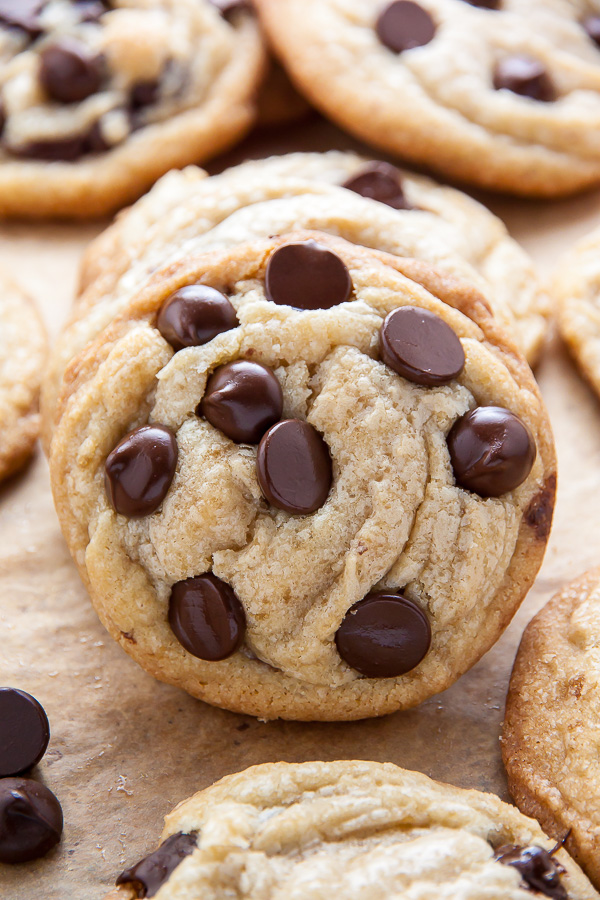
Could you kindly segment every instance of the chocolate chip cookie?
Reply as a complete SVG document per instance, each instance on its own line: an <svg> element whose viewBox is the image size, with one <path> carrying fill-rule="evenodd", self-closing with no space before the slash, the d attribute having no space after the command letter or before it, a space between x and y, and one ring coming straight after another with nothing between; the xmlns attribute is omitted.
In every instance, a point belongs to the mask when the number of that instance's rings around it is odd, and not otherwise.
<svg viewBox="0 0 600 900"><path fill-rule="evenodd" d="M531 900L532 895L560 900L592 900L598 896L582 872L564 850L554 845L535 823L493 795L453 787L389 764L360 761L263 764L227 777L183 802L166 817L160 847L146 858L126 869L117 879L118 888L105 900L129 900L150 896L162 900L181 900L193 896L214 900L227 896L242 898L323 898L332 893L344 900L390 900L401 897L487 898L491 900Z"/></svg>
<svg viewBox="0 0 600 900"><path fill-rule="evenodd" d="M250 127L255 115L255 95L264 73L265 52L256 21L248 8L224 9L207 0L0 0L0 215L89 217L107 213L135 199L168 169L199 161L228 148Z"/></svg>
<svg viewBox="0 0 600 900"><path fill-rule="evenodd" d="M244 164L209 179L199 168L170 173L91 245L84 260L80 291L71 322L55 348L43 395L45 445L49 445L60 383L70 360L132 299L141 284L159 266L193 253L233 246L238 242L305 227L336 233L352 242L433 263L440 270L472 282L488 297L500 322L508 329L532 363L540 353L548 328L550 304L539 284L531 260L508 235L502 223L479 204L458 191L438 185L422 177L349 154L334 152L322 154L294 154Z"/></svg>
<svg viewBox="0 0 600 900"><path fill-rule="evenodd" d="M47 354L47 342L45 330L35 306L4 272L0 273L0 479L12 475L24 465L31 455L39 434L40 420L38 407L40 387Z"/></svg>
<svg viewBox="0 0 600 900"><path fill-rule="evenodd" d="M503 752L511 792L523 812L537 817L549 835L568 835L567 847L596 886L600 888L600 816L597 785L599 776L598 725L600 710L600 692L598 678L598 647L600 643L600 569L595 569L568 585L536 616L525 631L513 670L507 702L503 741Z"/></svg>
<svg viewBox="0 0 600 900"><path fill-rule="evenodd" d="M370 143L451 177L485 187L526 195L551 197L566 194L600 182L600 149L596 140L600 124L600 19L596 3L545 3L538 0L376 0L255 0L267 34L296 84L312 103L345 128Z"/></svg>
<svg viewBox="0 0 600 900"><path fill-rule="evenodd" d="M506 339L477 291L418 262L379 253L320 232L294 232L228 249L184 257L155 272L118 315L68 366L50 458L53 492L63 530L100 618L112 635L148 672L216 705L266 718L355 719L412 706L450 685L490 647L507 624L530 585L542 559L552 516L555 476L551 430L529 368Z"/></svg>

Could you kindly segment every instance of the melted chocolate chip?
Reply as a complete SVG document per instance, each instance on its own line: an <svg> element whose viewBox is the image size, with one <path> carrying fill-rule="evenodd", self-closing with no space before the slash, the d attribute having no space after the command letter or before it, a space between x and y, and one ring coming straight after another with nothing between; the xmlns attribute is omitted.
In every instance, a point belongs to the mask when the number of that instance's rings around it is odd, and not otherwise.
<svg viewBox="0 0 600 900"><path fill-rule="evenodd" d="M63 818L61 806L52 792L43 785L31 780L22 778L7 778L0 780L0 862L14 864L26 862L42 857L60 841L63 827Z"/></svg>
<svg viewBox="0 0 600 900"><path fill-rule="evenodd" d="M496 10L500 8L502 0L465 0L470 5L475 6L481 8L492 10Z"/></svg>
<svg viewBox="0 0 600 900"><path fill-rule="evenodd" d="M90 153L103 152L111 148L104 139L99 122L95 122L90 128L88 132L84 134L50 140L34 141L20 147L6 147L5 149L13 155L18 157L44 160L48 161L73 162Z"/></svg>
<svg viewBox="0 0 600 900"><path fill-rule="evenodd" d="M589 37L596 45L600 47L600 15L591 15L584 19L582 23L582 26Z"/></svg>
<svg viewBox="0 0 600 900"><path fill-rule="evenodd" d="M281 419L283 407L283 394L278 380L270 368L254 362L239 360L220 367L211 375L207 383L205 394L198 408L198 414L205 417L213 426L237 443L257 444L270 426Z"/></svg>
<svg viewBox="0 0 600 900"><path fill-rule="evenodd" d="M157 326L162 335L176 351L192 346L199 346L207 343L219 334L235 328L238 324L235 309L225 295L209 286L199 284L182 287L170 296L163 305L157 319Z"/></svg>
<svg viewBox="0 0 600 900"><path fill-rule="evenodd" d="M563 866L555 860L549 852L538 846L522 847L515 845L506 845L499 848L495 854L495 858L504 865L512 866L518 870L526 887L531 891L540 893L555 900L568 900L567 892L560 880L560 876L566 872Z"/></svg>
<svg viewBox="0 0 600 900"><path fill-rule="evenodd" d="M522 55L507 56L498 63L494 75L494 87L498 90L505 89L522 96L541 102L553 102L557 96L555 88L551 79L542 63L535 59Z"/></svg>
<svg viewBox="0 0 600 900"><path fill-rule="evenodd" d="M536 535L540 541L546 541L551 529L556 493L556 475L549 476L541 490L532 499L524 515L524 521L534 530Z"/></svg>
<svg viewBox="0 0 600 900"><path fill-rule="evenodd" d="M257 476L264 495L271 505L295 515L306 515L322 507L328 496L332 481L332 465L328 447L320 434L309 423L296 419L288 419L280 422L269 429L262 439L257 452Z"/></svg>
<svg viewBox="0 0 600 900"><path fill-rule="evenodd" d="M130 108L137 111L143 107L151 105L157 102L159 95L160 87L160 83L157 79L148 81L139 82L132 87L130 94Z"/></svg>
<svg viewBox="0 0 600 900"><path fill-rule="evenodd" d="M32 39L38 37L42 32L38 16L41 11L46 4L48 0L0 0L0 24L9 27L19 28L27 33Z"/></svg>
<svg viewBox="0 0 600 900"><path fill-rule="evenodd" d="M450 432L447 439L454 475L458 485L484 497L498 497L518 487L528 477L536 457L536 445L531 432L519 417L505 408L491 407L478 407L457 420Z"/></svg>
<svg viewBox="0 0 600 900"><path fill-rule="evenodd" d="M147 425L136 429L123 438L108 456L105 467L105 485L108 498L116 512L131 518L149 515L159 508L169 490L175 472L178 455L178 448L175 436L171 430L161 425Z"/></svg>
<svg viewBox="0 0 600 900"><path fill-rule="evenodd" d="M104 66L102 57L92 54L84 44L68 38L63 39L45 47L40 56L39 80L43 88L52 99L65 104L79 102L94 94L100 89L104 74Z"/></svg>
<svg viewBox="0 0 600 900"><path fill-rule="evenodd" d="M350 609L337 632L335 640L339 654L349 666L369 678L391 678L400 676L412 670L423 660L431 645L431 630L428 618L419 606L401 595L383 591L370 593Z"/></svg>
<svg viewBox="0 0 600 900"><path fill-rule="evenodd" d="M378 201L398 210L409 210L414 209L407 201L404 195L399 171L393 166L384 162L373 162L365 166L343 184L343 187L364 197Z"/></svg>
<svg viewBox="0 0 600 900"><path fill-rule="evenodd" d="M125 870L118 878L116 882L117 886L126 884L135 886L138 898L150 898L154 896L176 868L197 847L197 833L188 834L180 833L171 836L154 852L133 866Z"/></svg>
<svg viewBox="0 0 600 900"><path fill-rule="evenodd" d="M0 689L0 778L17 775L35 766L42 758L47 748L50 734L48 719L43 708L36 699L27 693L16 689L6 687Z"/></svg>
<svg viewBox="0 0 600 900"><path fill-rule="evenodd" d="M420 385L433 386L446 384L458 377L464 368L465 358L461 342L450 326L442 319L430 311L409 306L396 309L387 316L380 330L380 352L385 363L405 378Z"/></svg>
<svg viewBox="0 0 600 900"><path fill-rule="evenodd" d="M376 33L382 43L395 53L399 53L428 44L434 38L436 27L430 14L421 6L411 0L395 0L382 11L376 23Z"/></svg>
<svg viewBox="0 0 600 900"><path fill-rule="evenodd" d="M207 574L190 578L173 585L170 598L169 611L169 624L176 637L185 649L197 658L209 661L219 661L231 656L242 644L246 628L246 620L243 607L231 587L213 574Z"/></svg>
<svg viewBox="0 0 600 900"><path fill-rule="evenodd" d="M312 240L287 244L275 251L268 262L265 279L265 288L268 301L281 305L285 305L304 310L327 309L347 301L353 288L348 270L342 260L325 246Z"/></svg>

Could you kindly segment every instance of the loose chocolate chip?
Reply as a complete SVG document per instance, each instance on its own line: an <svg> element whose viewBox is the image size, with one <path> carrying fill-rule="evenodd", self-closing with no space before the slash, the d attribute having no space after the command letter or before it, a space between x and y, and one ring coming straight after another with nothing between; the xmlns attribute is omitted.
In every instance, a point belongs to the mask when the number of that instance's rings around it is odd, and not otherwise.
<svg viewBox="0 0 600 900"><path fill-rule="evenodd" d="M151 105L157 102L159 95L160 83L157 79L149 81L139 82L132 87L130 95L130 105L133 110L137 110L145 106Z"/></svg>
<svg viewBox="0 0 600 900"><path fill-rule="evenodd" d="M394 166L384 162L374 162L365 166L343 184L343 187L364 197L378 201L398 210L410 210L414 208L407 202L403 192L400 174Z"/></svg>
<svg viewBox="0 0 600 900"><path fill-rule="evenodd" d="M157 326L163 337L177 351L187 347L206 344L219 334L235 328L239 323L234 308L225 295L209 286L198 284L180 288L165 301L158 316Z"/></svg>
<svg viewBox="0 0 600 900"><path fill-rule="evenodd" d="M267 265L265 284L267 299L279 305L285 305L304 310L327 309L347 301L353 288L348 270L342 260L325 246L313 240L286 244L274 252Z"/></svg>
<svg viewBox="0 0 600 900"><path fill-rule="evenodd" d="M306 515L322 507L328 496L332 481L332 465L328 447L320 434L309 423L296 419L288 419L278 423L268 430L260 442L257 455L257 474L262 491L269 503L278 508L297 515Z"/></svg>
<svg viewBox="0 0 600 900"><path fill-rule="evenodd" d="M154 852L133 866L125 870L118 878L116 885L134 884L139 898L150 898L154 896L176 868L197 847L197 834L194 832L190 834L179 833L171 836Z"/></svg>
<svg viewBox="0 0 600 900"><path fill-rule="evenodd" d="M499 9L501 4L501 0L466 0L470 5L482 8L491 10L495 10Z"/></svg>
<svg viewBox="0 0 600 900"><path fill-rule="evenodd" d="M211 375L207 383L205 394L198 408L198 414L204 417L215 427L236 443L257 444L269 427L281 419L283 407L283 394L278 380L270 368L254 362L239 360L220 367Z"/></svg>
<svg viewBox="0 0 600 900"><path fill-rule="evenodd" d="M428 44L435 35L436 27L430 14L421 6L411 0L395 0L384 9L377 20L376 32L381 42L395 53L399 53Z"/></svg>
<svg viewBox="0 0 600 900"><path fill-rule="evenodd" d="M458 485L484 497L498 497L516 488L528 477L536 457L536 446L532 434L520 418L505 408L489 406L477 408L458 419L450 431L447 441L455 478Z"/></svg>
<svg viewBox="0 0 600 900"><path fill-rule="evenodd" d="M0 862L14 864L26 862L42 857L59 842L63 827L63 818L61 806L54 794L43 785L29 779L19 778L7 778L0 781Z"/></svg>
<svg viewBox="0 0 600 900"><path fill-rule="evenodd" d="M350 609L337 632L335 640L339 654L346 663L366 677L375 678L389 678L401 676L415 668L423 659L429 650L431 642L431 630L428 618L418 605L401 595L383 591L370 593Z"/></svg>
<svg viewBox="0 0 600 900"><path fill-rule="evenodd" d="M542 63L535 59L524 55L513 55L505 58L498 63L494 75L494 87L498 90L505 89L522 96L541 102L553 102L557 96L555 88L551 79Z"/></svg>
<svg viewBox="0 0 600 900"><path fill-rule="evenodd" d="M26 692L8 687L0 688L0 778L17 775L35 766L42 758L48 746L50 733L48 720L44 710L37 700Z"/></svg>
<svg viewBox="0 0 600 900"><path fill-rule="evenodd" d="M587 34L594 43L600 47L600 15L592 15L583 20L582 25Z"/></svg>
<svg viewBox="0 0 600 900"><path fill-rule="evenodd" d="M116 512L131 518L149 515L158 509L168 492L175 472L178 455L178 448L175 436L171 430L161 425L147 425L136 429L123 438L108 456L105 467L105 485L108 498Z"/></svg>
<svg viewBox="0 0 600 900"><path fill-rule="evenodd" d="M540 893L556 900L568 900L568 895L566 889L561 883L560 876L566 872L563 866L552 858L549 852L538 846L522 847L515 845L506 845L499 848L495 854L495 858L504 865L512 866L518 870L526 886L530 891Z"/></svg>
<svg viewBox="0 0 600 900"><path fill-rule="evenodd" d="M415 307L408 306L399 308L389 313L380 329L380 352L385 363L405 378L420 385L433 386L446 384L459 376L465 366L465 356L460 340L450 326L442 319L430 311Z"/></svg>
<svg viewBox="0 0 600 900"><path fill-rule="evenodd" d="M32 38L38 37L42 32L38 17L40 12L49 0L0 0L0 25L4 25L10 27L18 28L24 31Z"/></svg>
<svg viewBox="0 0 600 900"><path fill-rule="evenodd" d="M209 661L219 661L231 656L241 645L245 635L246 621L244 610L232 588L213 574L207 574L190 578L173 585L170 598L169 611L169 624L176 637L185 649L197 658Z"/></svg>
<svg viewBox="0 0 600 900"><path fill-rule="evenodd" d="M100 88L103 80L104 68L102 57L92 54L84 44L69 38L65 38L45 47L40 56L40 66L39 77L41 85L51 98L61 103L72 103L81 101L97 92Z"/></svg>

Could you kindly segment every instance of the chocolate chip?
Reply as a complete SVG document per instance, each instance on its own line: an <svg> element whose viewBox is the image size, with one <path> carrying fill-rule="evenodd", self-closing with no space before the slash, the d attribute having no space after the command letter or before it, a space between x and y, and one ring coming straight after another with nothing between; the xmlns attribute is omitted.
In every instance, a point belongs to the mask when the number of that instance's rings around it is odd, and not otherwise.
<svg viewBox="0 0 600 900"><path fill-rule="evenodd" d="M207 574L190 578L173 585L170 598L169 611L169 624L174 634L185 649L197 658L209 661L219 661L231 656L242 644L246 628L246 620L243 607L231 587L213 574Z"/></svg>
<svg viewBox="0 0 600 900"><path fill-rule="evenodd" d="M473 6L477 7L491 10L495 10L499 9L501 4L501 0L466 0L466 2Z"/></svg>
<svg viewBox="0 0 600 900"><path fill-rule="evenodd" d="M98 22L107 11L109 7L101 0L77 0L76 7L80 18L80 22L87 23L91 23Z"/></svg>
<svg viewBox="0 0 600 900"><path fill-rule="evenodd" d="M159 80L154 80L139 82L131 87L130 98L130 106L133 110L137 110L143 107L151 105L157 102L159 96L160 84Z"/></svg>
<svg viewBox="0 0 600 900"><path fill-rule="evenodd" d="M125 870L117 879L116 885L134 885L139 898L150 898L154 896L176 868L197 847L197 834L194 832L189 834L179 833L171 836L154 852L133 866Z"/></svg>
<svg viewBox="0 0 600 900"><path fill-rule="evenodd" d="M427 386L445 385L459 376L466 362L460 339L445 321L430 311L415 307L408 306L399 308L389 313L380 329L380 352L385 363L401 375L414 383Z"/></svg>
<svg viewBox="0 0 600 900"><path fill-rule="evenodd" d="M29 779L19 778L7 778L0 780L0 862L12 864L27 862L42 857L59 842L63 827L63 818L61 806L54 794L43 785Z"/></svg>
<svg viewBox="0 0 600 900"><path fill-rule="evenodd" d="M41 85L51 98L61 103L72 103L81 101L97 92L100 88L103 80L104 68L102 57L93 54L84 44L69 38L64 38L55 43L47 46L41 51L39 77Z"/></svg>
<svg viewBox="0 0 600 900"><path fill-rule="evenodd" d="M171 430L161 425L147 425L136 429L123 438L108 456L105 467L105 485L108 498L116 512L131 518L149 515L159 508L169 490L175 472L178 455L178 448L175 436Z"/></svg>
<svg viewBox="0 0 600 900"><path fill-rule="evenodd" d="M395 53L399 53L428 44L435 35L436 27L430 14L421 6L411 0L396 0L385 8L379 16L376 25L376 32L381 42Z"/></svg>
<svg viewBox="0 0 600 900"><path fill-rule="evenodd" d="M10 27L18 28L24 31L32 38L38 37L42 32L38 15L49 0L0 0L0 24Z"/></svg>
<svg viewBox="0 0 600 900"><path fill-rule="evenodd" d="M557 96L553 83L542 63L535 59L524 55L515 55L506 57L498 63L494 75L493 83L497 90L505 89L522 96L541 102L553 102Z"/></svg>
<svg viewBox="0 0 600 900"><path fill-rule="evenodd" d="M536 457L536 446L532 434L520 418L505 408L490 406L477 408L458 419L452 428L447 439L451 462L457 484L484 497L498 497L516 488L528 477Z"/></svg>
<svg viewBox="0 0 600 900"><path fill-rule="evenodd" d="M281 419L283 407L283 394L278 380L270 368L254 362L239 360L220 367L211 375L207 383L205 394L197 410L198 414L205 417L213 426L237 443L257 444L269 427Z"/></svg>
<svg viewBox="0 0 600 900"><path fill-rule="evenodd" d="M556 475L549 476L540 492L533 497L524 515L524 520L535 532L539 540L544 541L547 539L551 529L556 493Z"/></svg>
<svg viewBox="0 0 600 900"><path fill-rule="evenodd" d="M414 209L407 201L404 195L399 171L393 166L384 162L372 162L362 168L341 186L364 197L378 201L398 210L409 210Z"/></svg>
<svg viewBox="0 0 600 900"><path fill-rule="evenodd" d="M257 452L257 476L264 495L273 506L296 515L306 515L322 507L328 496L332 481L332 465L328 447L320 434L309 423L296 419L288 419L280 422L269 429L262 439Z"/></svg>
<svg viewBox="0 0 600 900"><path fill-rule="evenodd" d="M219 334L235 328L239 323L234 308L225 295L209 286L197 284L183 287L168 297L162 307L157 320L157 326L162 335L176 351L188 347L206 344Z"/></svg>
<svg viewBox="0 0 600 900"><path fill-rule="evenodd" d="M313 240L286 244L274 252L269 260L266 271L265 284L267 299L279 305L285 305L304 310L327 309L347 301L353 288L348 270L342 260L325 246Z"/></svg>
<svg viewBox="0 0 600 900"><path fill-rule="evenodd" d="M89 153L103 152L110 149L103 136L99 122L94 122L87 133L63 138L58 138L50 140L34 141L21 146L4 148L14 156L49 161L74 162Z"/></svg>
<svg viewBox="0 0 600 900"><path fill-rule="evenodd" d="M253 8L251 0L210 0L213 6L217 8L225 19L229 20L232 14L240 10L252 11Z"/></svg>
<svg viewBox="0 0 600 900"><path fill-rule="evenodd" d="M506 845L499 848L495 854L495 859L503 864L516 868L519 872L527 889L531 891L540 893L555 900L568 900L568 894L559 877L567 871L561 864L554 860L549 852L538 846L522 847L515 845Z"/></svg>
<svg viewBox="0 0 600 900"><path fill-rule="evenodd" d="M42 758L47 748L50 734L48 719L43 708L36 699L26 692L8 687L0 688L0 778L17 775L35 766Z"/></svg>
<svg viewBox="0 0 600 900"><path fill-rule="evenodd" d="M402 595L383 591L370 593L350 609L337 632L335 640L339 654L346 663L368 678L391 678L403 675L415 668L423 659L429 650L431 642L431 628L427 617L420 607Z"/></svg>
<svg viewBox="0 0 600 900"><path fill-rule="evenodd" d="M582 23L582 26L591 40L600 47L600 15L591 15L584 19Z"/></svg>
<svg viewBox="0 0 600 900"><path fill-rule="evenodd" d="M6 123L6 113L4 103L0 96L0 137L1 139Z"/></svg>

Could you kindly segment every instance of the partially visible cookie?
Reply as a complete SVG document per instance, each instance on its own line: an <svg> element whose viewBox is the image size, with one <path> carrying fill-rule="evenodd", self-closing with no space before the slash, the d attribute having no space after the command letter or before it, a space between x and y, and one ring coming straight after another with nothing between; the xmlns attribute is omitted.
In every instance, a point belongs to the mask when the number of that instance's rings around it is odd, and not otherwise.
<svg viewBox="0 0 600 900"><path fill-rule="evenodd" d="M552 291L556 303L560 333L583 374L599 396L600 394L600 229L597 229L576 244L563 259L554 277Z"/></svg>
<svg viewBox="0 0 600 900"><path fill-rule="evenodd" d="M202 161L228 148L248 130L256 116L256 96L264 73L266 52L257 22L249 7L224 10L210 0L98 0L86 3L67 0L24 0L0 4L0 215L87 217L106 214L133 200L169 169Z"/></svg>
<svg viewBox="0 0 600 900"><path fill-rule="evenodd" d="M376 252L320 232L294 232L196 256L178 251L179 260L156 271L113 321L68 364L49 460L54 496L63 531L101 620L120 645L150 673L214 704L266 718L338 720L380 715L416 704L447 687L480 658L507 625L536 575L548 537L554 500L555 464L550 426L532 374L475 289L422 263Z"/></svg>
<svg viewBox="0 0 600 900"><path fill-rule="evenodd" d="M453 787L389 764L359 761L262 764L225 778L181 803L166 818L159 849L120 874L117 888L106 900L154 897L158 900L220 900L229 896L245 900L323 900L330 895L343 900L396 900L401 897L430 900L531 900L533 895L561 900L597 900L598 894L564 849L557 849L534 821L492 795Z"/></svg>
<svg viewBox="0 0 600 900"><path fill-rule="evenodd" d="M596 568L565 587L530 623L524 634L514 667L508 695L502 747L511 793L521 809L539 820L548 834L562 839L569 832L566 847L600 889L600 570Z"/></svg>
<svg viewBox="0 0 600 900"><path fill-rule="evenodd" d="M345 128L371 144L453 178L482 186L532 196L559 196L600 182L600 151L596 137L600 128L600 54L597 4L535 0L269 0L255 0L267 34L294 81L312 103Z"/></svg>
<svg viewBox="0 0 600 900"><path fill-rule="evenodd" d="M38 437L40 424L38 407L40 387L47 354L47 342L45 330L39 315L33 303L4 273L0 271L0 479L7 477L22 467L30 456Z"/></svg>

